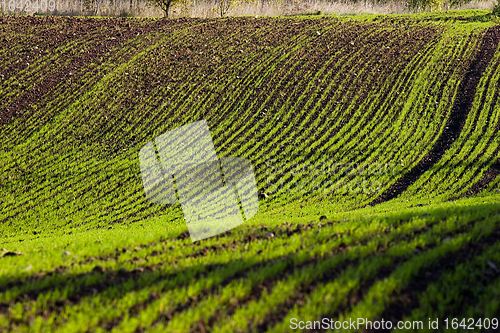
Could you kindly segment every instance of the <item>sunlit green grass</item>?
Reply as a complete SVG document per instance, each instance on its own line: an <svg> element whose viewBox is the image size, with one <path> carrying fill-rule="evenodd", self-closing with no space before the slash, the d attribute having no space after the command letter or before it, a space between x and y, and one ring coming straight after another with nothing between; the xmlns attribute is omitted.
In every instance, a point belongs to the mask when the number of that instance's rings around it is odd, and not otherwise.
<svg viewBox="0 0 500 333"><path fill-rule="evenodd" d="M485 10L409 15L359 15L350 17L302 16L279 18L233 18L220 20L162 21L158 30L133 36L73 70L71 79L62 80L11 122L0 126L0 250L0 293L0 331L51 331L184 332L202 330L217 332L290 331L289 319L318 320L322 317L380 319L412 290L416 296L401 318L492 316L498 312L499 279L493 267L500 267L496 237L500 221L500 176L468 198L467 193L498 159L498 50L483 74L462 133L441 160L397 198L373 206L373 201L424 158L446 126L459 86L488 29L496 24ZM249 159L254 167L260 199L260 211L247 223L213 238L192 243L179 204L168 207L147 202L142 186L138 154L142 146L164 132L206 118L219 156L237 156ZM73 41L53 42L52 51L34 61L37 70L28 66L0 84L3 107L27 94L25 87L40 85L47 76L68 69L64 66L81 52L88 52L117 27L108 27L99 33ZM45 36L48 26L38 30L28 25L5 33L17 37L19 50L33 50L40 42L22 35L28 32ZM349 167L352 162L359 166L378 166L369 172ZM13 55L0 63L10 67L17 59ZM131 21L136 26L153 24L155 20ZM339 163L344 167L324 170ZM462 294L472 295L463 303ZM413 285L424 280L417 291ZM436 277L425 279L427 271ZM0 54L11 53L0 47Z"/></svg>

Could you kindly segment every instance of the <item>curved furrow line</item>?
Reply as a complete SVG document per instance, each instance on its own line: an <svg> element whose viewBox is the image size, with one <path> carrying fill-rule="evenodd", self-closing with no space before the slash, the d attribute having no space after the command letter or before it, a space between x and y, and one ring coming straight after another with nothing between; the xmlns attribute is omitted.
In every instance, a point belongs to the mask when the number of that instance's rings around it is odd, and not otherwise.
<svg viewBox="0 0 500 333"><path fill-rule="evenodd" d="M44 156L43 154L38 151L33 152L37 154L33 154L36 156ZM47 143L47 146L52 146L52 142L48 142L50 143ZM40 159L40 161L43 161L43 159ZM46 162L46 158L45 161L43 162ZM39 189L42 190L44 189Z"/></svg>
<svg viewBox="0 0 500 333"><path fill-rule="evenodd" d="M179 112L178 116L182 115L185 116L184 114L180 113ZM212 75L217 75L217 73L216 71L215 74ZM170 119L172 119L171 117ZM241 64L241 61L240 62ZM220 68L219 69L220 71Z"/></svg>
<svg viewBox="0 0 500 333"><path fill-rule="evenodd" d="M334 125L334 129L324 133L322 135L316 142L315 146L324 147L330 147L329 136L331 132L336 132L337 129L342 128L347 128L343 124L342 127L340 122ZM420 57L416 57L412 62L414 64L409 66L411 67L407 67L409 72L413 67L417 68L416 67L427 59L428 55L433 46L432 41L430 46L429 44L426 49ZM373 117L377 118L379 114L384 114L388 112L382 110L385 110L388 104L392 101L390 98L393 94L396 88L389 93L387 98L382 100L383 102L382 106L377 108L378 112ZM404 77L401 87L407 86L411 80L410 80L414 73L410 73L410 74ZM369 96L362 105L366 105L370 100ZM390 81L386 81L386 83L384 83L384 87L390 85ZM376 107L369 105L369 111ZM378 97L376 93L372 92L377 97ZM383 92L386 89L382 88ZM331 105L331 102L327 106ZM388 80L391 78L389 76Z"/></svg>
<svg viewBox="0 0 500 333"><path fill-rule="evenodd" d="M33 192L27 192L26 198L30 198L32 201L34 194L39 194L34 198L39 200L34 203L40 204L50 199L57 199L58 197L64 197L66 190L81 183L81 179L75 176L70 183L64 179L59 178L57 182L48 182L44 187L33 190ZM102 161L99 163L100 169L93 171L87 175L87 182L89 177L98 176L96 184L92 183L88 184L84 187L80 187L78 192L73 194L80 194L79 197L89 190L95 187L100 187L100 184L104 182L109 182L109 175L105 170L113 169L117 166L115 161ZM13 207L15 209L9 209L9 214L5 216L0 222L6 222L7 220L17 216L21 212L23 212L26 208L23 204L23 197L21 200L17 201L18 205ZM87 166L84 161L79 163L79 166ZM87 160L89 164L95 164L96 162L91 160ZM99 177L103 181L99 183ZM115 184L115 188L117 188L118 184Z"/></svg>
<svg viewBox="0 0 500 333"><path fill-rule="evenodd" d="M279 134L273 131L278 127L274 126L272 131L265 136L268 137L273 138L271 143L267 142L269 139L264 139L267 145L272 147L277 146L277 142L281 141L281 146L286 145L288 140L290 140L290 136L287 140L280 140L286 133L281 131ZM265 160L260 160L259 156L264 155L259 151L256 156L252 158L256 160L255 164L257 171L257 179L260 180L259 169L265 163L269 162ZM239 154L243 154L250 155L251 151L245 150L247 143L236 152ZM295 94L290 94L288 99L280 109L284 109L294 95ZM264 117L254 128L256 129L265 119ZM316 74L320 75L324 75L322 70L319 70ZM256 150L259 146L259 144L249 149ZM344 66L347 66L349 61L344 61L346 62L342 62ZM266 105L265 103L260 106L261 111ZM331 58L326 62L330 62L336 60ZM295 86L294 90L300 90L299 87ZM291 111L287 113L288 118L292 113ZM279 121L283 122L288 121L285 119ZM289 130L294 126L288 126ZM257 142L262 142L262 140L257 140ZM272 158L275 153L271 153ZM312 74L311 70L308 75ZM273 133L278 134L273 136ZM274 151L278 150L275 147ZM301 113L305 112L305 109ZM331 73L332 71L328 72Z"/></svg>
<svg viewBox="0 0 500 333"><path fill-rule="evenodd" d="M93 46L97 41L93 39L102 35L101 31L95 31L89 36L86 35L71 41L68 43L59 47L43 57L35 59L30 63L28 67L23 70L16 71L16 75L2 82L2 90L0 90L0 97L2 101L0 107L7 107L7 104L11 104L12 99L6 98L10 95L16 98L22 98L29 88L33 86L43 84L44 77L56 73L58 73L65 64L59 64L57 60L61 58L71 58L77 48ZM21 81L26 88L22 88L18 89L14 88L20 86Z"/></svg>
<svg viewBox="0 0 500 333"><path fill-rule="evenodd" d="M500 224L498 217L490 216L481 222L468 221L465 225L472 222L471 232L464 232L455 226L457 221L448 224L449 230L459 230L458 234L454 236L450 242L442 242L440 233L445 230L442 225L435 226L440 232L429 235L423 234L414 238L406 244L402 244L400 249L391 246L383 253L393 261L397 258L402 257L407 259L400 264L396 262L396 266L386 278L375 282L366 292L361 300L355 303L351 309L348 308L332 316L332 309L340 305L342 298L349 296L344 294L345 290L352 278L358 280L362 276L370 276L370 267L365 267L358 272L351 272L349 277L345 271L345 279L338 279L333 282L318 287L307 299L304 305L290 310L283 321L272 328L268 332L281 332L290 331L289 324L291 318L306 318L307 313L324 313L326 318L336 318L341 321L350 318L365 318L369 320L375 320L381 316L384 310L391 305L401 289L410 284L420 272L424 272L431 267L435 267L439 261L452 256L472 242L476 243L480 240L486 238ZM381 264L382 260L369 260L368 266L376 266ZM485 225L495 227L485 231ZM460 225L464 226L464 221L460 220ZM422 252L422 247L429 250Z"/></svg>
<svg viewBox="0 0 500 333"><path fill-rule="evenodd" d="M328 134L334 130L331 129L340 125L335 125L337 126L332 126L328 129L326 133L322 133L322 139L318 139L320 140L315 142L321 142L321 144L316 145L321 147L316 151L325 153L326 151L331 149L330 144L326 142ZM390 86L391 82L389 81L385 83L386 86ZM312 151L312 147L316 146L315 143L314 143L309 146ZM371 96L371 93L370 93L365 100L369 100L369 96ZM379 112L383 112L382 108L378 108ZM344 118L339 118L339 122L340 121ZM390 80L391 77L390 77L386 80ZM370 105L375 105L375 102ZM363 113L366 114L366 113L367 112ZM306 150L308 150L307 147Z"/></svg>
<svg viewBox="0 0 500 333"><path fill-rule="evenodd" d="M74 103L74 96L76 91L85 91L92 87L95 79L100 79L99 72L109 70L112 66L118 67L121 61L130 57L141 50L141 47L146 47L146 40L140 41L143 36L129 40L122 48L110 49L112 55L104 66L93 66L89 62L87 65L80 68L80 72L75 72L72 80L76 78L80 84L71 84L71 82L63 82L57 85L52 92L54 94L46 94L39 102L39 106L33 116L27 119L28 121L20 125L16 121L9 136L16 138L21 137L25 139L38 135L43 143L53 128L53 123L55 123L62 112L57 110L65 110L69 105ZM45 124L42 128L37 128L40 126L39 122L31 124L30 119L38 119L33 117L35 116L42 116L38 118ZM16 144L20 146L25 146L26 139ZM37 146L36 149L40 149L45 148ZM56 99L52 98L57 95ZM12 146L16 148L19 149L19 147ZM62 129L58 128L59 132ZM69 138L65 137L66 141Z"/></svg>
<svg viewBox="0 0 500 333"><path fill-rule="evenodd" d="M467 118L466 122L459 136L454 144L452 144L450 148L439 162L429 171L421 176L419 180L408 189L408 193L414 193L418 195L413 188L417 187L421 188L427 186L432 186L432 179L439 176L440 170L444 169L452 163L453 166L457 163L452 162L453 156L466 149L472 149L472 147L466 147L465 143L471 136L476 135L479 137L483 136L475 134L477 126L483 127L483 121L479 122L482 116L481 110L483 105L485 105L486 94L483 94L477 107L472 105L471 113ZM488 74L485 80L481 80L485 83L480 84L480 91L484 87L489 87L491 78ZM499 65L497 64L492 72L494 74ZM489 100L486 104L491 104ZM492 111L490 107L489 115ZM468 150L467 154L471 152Z"/></svg>
<svg viewBox="0 0 500 333"><path fill-rule="evenodd" d="M363 112L363 115L361 119L358 119L360 110L366 111L365 109L360 107L361 103L354 103L353 109L357 111L352 114L349 118L349 123L343 126L345 128L349 128L349 125L353 124L356 128L352 129L350 134L347 135L347 137L343 137L343 140L347 142L351 142L354 140L350 140L351 136L359 132L359 129L363 129L365 128L363 120L369 117L370 113L368 112ZM365 98L361 97L360 99L365 101L369 100L370 93ZM404 52L405 48L403 47L402 49L398 49L399 54L400 53ZM385 92L385 87L383 84L381 90ZM393 73L397 72L397 67L393 69ZM391 40L391 36L387 36L386 38ZM365 63L365 67L368 67L369 63ZM390 46L394 47L393 43L389 43ZM396 38L400 36L392 36L392 38ZM378 58L376 54L372 58ZM403 66L403 64L399 64L395 66ZM385 79L387 80L391 79L391 76ZM393 31L396 33L400 33L400 31ZM362 86L359 90L363 90ZM410 47L416 47L411 45ZM399 61L402 63L404 61ZM373 71L376 69L374 67ZM380 60L377 61L380 63ZM378 81L373 82L377 83Z"/></svg>
<svg viewBox="0 0 500 333"><path fill-rule="evenodd" d="M311 111L307 106L314 102L315 91L312 92L313 97L307 99L308 93L315 85L311 82L323 81L329 78L329 75L334 71L330 70L323 75L326 66L322 66L310 79L306 77L304 81L309 81L309 83L304 90L302 94L290 108L292 110L303 110L295 117L290 119L289 129L293 127L301 129L306 128L299 136L294 139L295 142L298 142L302 144L303 138L308 137L312 139L311 133L306 131L309 129L315 128L315 132L321 131L321 128L315 127L314 123L307 127L304 126L310 118L315 117L319 119L318 115L314 113L314 110ZM346 96L354 95L356 91L355 87L357 82L370 82L362 68L356 75L356 79L352 82L351 87L345 93L344 98L350 99ZM281 150L277 145L278 141L282 142L281 136L275 136L273 140L268 145L275 148L268 155L275 156L276 152ZM336 60L330 58L328 61L328 65ZM294 119L299 119L295 122L300 121L300 124L294 125ZM364 67L368 67L371 63L367 62ZM350 71L356 71L353 65ZM285 149L285 154L292 153ZM269 136L272 138L274 133L271 132ZM301 108L300 103L306 103ZM345 64L346 68L350 64ZM354 100L361 99L359 98L354 98ZM309 115L304 117L307 112ZM283 133L284 136L287 133Z"/></svg>
<svg viewBox="0 0 500 333"><path fill-rule="evenodd" d="M382 160L378 159L378 163L395 166L401 162L405 165L413 163L408 161L407 147L412 150L423 142L426 142L432 138L431 131L417 130L417 126L410 126L411 129L401 133L395 130L391 131L387 130L385 135L379 137L377 148L373 154L378 154L385 157ZM389 187L391 182L395 181L394 175L384 174L385 178L374 180L381 182L385 188ZM411 110L410 113L399 118L395 125L393 125L397 128L406 126L402 125L405 123L404 119L411 116ZM438 93L451 90L443 86L452 80L441 80L441 88L435 89ZM402 142L404 146L400 147L397 149L394 148L394 142ZM445 104L441 103L439 108L443 113L447 109ZM420 122L418 126L424 128L427 124ZM427 105L426 110L430 107L432 100ZM421 112L414 113L418 118ZM368 200L365 204L370 202L373 198L368 198ZM461 49L464 51L468 48L465 47ZM381 123L384 123L388 120L386 119ZM432 120L427 123L432 124ZM447 70L445 68L438 70ZM407 106L407 110L411 109Z"/></svg>
<svg viewBox="0 0 500 333"><path fill-rule="evenodd" d="M87 124L93 118L90 116L90 108L86 105L86 101L93 101L92 95L93 91L104 85L118 75L126 72L126 67L130 64L134 63L145 54L159 48L166 41L173 40L180 35L189 33L190 26L186 24L186 27L180 27L173 33L169 35L159 35L143 49L133 55L110 73L112 75L107 75L101 80L89 91L84 94L78 99L74 101L65 113L58 116L59 118L66 117L70 118L71 122L65 124L62 121L58 127L52 127L49 132L53 134L55 142L60 142L67 139L68 135L70 138L73 130L77 134L81 124ZM103 131L110 123L101 117L101 122L104 122ZM81 112L81 110L76 110L77 107L84 107L85 112ZM91 125L95 128L100 124L95 122ZM203 23L200 23L194 26L198 26L203 25ZM99 142L99 137L95 138ZM64 128L60 127L64 124Z"/></svg>
<svg viewBox="0 0 500 333"><path fill-rule="evenodd" d="M159 115L163 117L156 120L167 120L167 125L175 122L177 118L173 117L167 112L166 113L163 107L156 108L150 107L147 111L142 107L136 107L135 112L140 114L139 119L135 119L131 127L127 128L127 132L131 132L138 128L140 128L139 125L144 123L144 119L148 117L153 119ZM194 85L190 82L186 82L180 87L175 89L175 91L165 103L170 110L177 110L177 103L184 101L184 97L193 93L192 89L196 89L198 86ZM164 87L159 86L156 90L151 91L150 96L158 96L153 100L148 101L147 105L158 105L162 95L158 93L161 91L166 95ZM115 135L124 129L115 125L110 131L102 130L98 137L100 139L105 139L104 134L108 137L117 136ZM175 73L178 66L172 63L171 73ZM198 69L199 77L203 72L205 68L201 67ZM222 46L226 41L225 39L221 39L219 44L215 44ZM217 75L217 71L211 74L211 77ZM217 70L222 71L223 69L221 65ZM129 66L132 70L135 67L131 65ZM151 109L155 109L153 113L150 112ZM141 135L144 137L148 137L150 135ZM237 31L232 34L237 36ZM211 46L214 46L213 40ZM191 88L186 89L189 85ZM157 98L159 102L155 102ZM115 108L119 108L118 104ZM186 114L180 113L180 114L184 115Z"/></svg>
<svg viewBox="0 0 500 333"><path fill-rule="evenodd" d="M389 143L394 142L394 138L396 131L387 130L387 128L382 124L390 124L394 122L394 117L389 117L391 114L391 112L384 112L385 115L381 120L376 117L370 122L368 126L363 127L363 129L360 135L364 135L369 134L369 137L362 144L360 148L363 149L369 145L373 145L373 138L377 138L380 144L376 145L378 149L382 150L383 147ZM410 112L407 114L404 112L397 118L402 119L406 118L411 115L411 107L407 107L406 110ZM415 131L411 131L406 135L410 138L415 138ZM422 62L426 60L430 57L433 55L429 53L425 55L427 55L427 59L422 58ZM395 127L400 128L397 121ZM385 154L381 154L381 156L386 156ZM362 160L359 160L358 163L362 162ZM398 89L399 92L402 89ZM401 141L406 141L405 139ZM390 157L386 159L391 159ZM386 104L389 106L389 103ZM417 65L421 63L419 62ZM402 88L404 89L404 85Z"/></svg>
<svg viewBox="0 0 500 333"><path fill-rule="evenodd" d="M306 107L310 104L315 104L310 116L305 118L299 127L305 127L305 124L311 123L310 128L315 128L315 135L313 136L308 132L304 132L297 140L304 143L302 145L306 147L306 153L309 154L313 151L313 146L317 143L316 136L322 135L328 127L325 121L320 116L325 113L326 107L320 114L316 115L315 112L321 104L319 100L315 102L313 99L307 101ZM365 104L369 99L372 103L376 103L376 101L371 100L371 91L365 95L357 96L353 99L354 103L351 103L353 110L361 109L360 105ZM382 80L381 76L377 77L373 74L377 67L371 67L372 71L371 76L365 77L362 82L369 82L374 85L380 83ZM370 66L371 62L365 62L363 68L361 68L357 76L359 77L361 72L364 72ZM359 90L363 91L370 85L366 83L366 86L362 86ZM374 76L375 81L370 80ZM317 120L313 120L313 114L316 119ZM355 114L350 118L355 118ZM380 90L384 91L384 87ZM350 140L347 137L346 141Z"/></svg>
<svg viewBox="0 0 500 333"><path fill-rule="evenodd" d="M458 95L445 127L435 142L433 148L413 168L397 181L379 197L371 202L375 204L395 198L406 190L410 185L416 181L422 172L422 170L427 171L441 158L450 147L459 135L471 107L476 88L480 78L493 56L497 48L500 37L499 28L489 28L484 37L481 45L464 78L461 82L458 89Z"/></svg>
<svg viewBox="0 0 500 333"><path fill-rule="evenodd" d="M302 96L302 87L291 81L286 84L285 89L290 86L294 87L292 92L280 108L280 110L290 109L287 113L287 118L281 119L281 123L287 123L286 128L279 132L279 136L274 137L271 142L266 142L266 144L275 145L277 141L281 140L282 137L287 136L288 140L281 141L285 143L285 142L292 139L294 137L288 134L294 129L292 121L298 116L294 114L293 115L294 105L298 102L294 100L300 90ZM264 143L259 140L257 145L252 145L251 149L247 149L246 145L242 145L236 152L239 154L245 153L248 157ZM265 117L256 122L251 120L247 123L254 123L252 129L248 131L248 135L259 132L259 130L265 122ZM342 55L338 62L342 64L342 68L346 68L354 60L354 56L349 54ZM360 34L356 37L361 38L370 36L376 32L368 29L365 34ZM311 68L306 77L300 80L304 83L309 76L315 74ZM260 151L255 154L258 157L264 154L264 151ZM265 104L261 104L259 108L259 113L265 106ZM300 110L299 115L304 114L305 110ZM331 58L327 61L331 62L335 60L335 58ZM360 48L354 53L361 53ZM345 48L341 46L338 52ZM337 75L341 75L341 71L339 71ZM351 68L351 72L355 69ZM269 100L272 95L267 98ZM346 59L345 62L341 60Z"/></svg>
<svg viewBox="0 0 500 333"><path fill-rule="evenodd" d="M2 34L5 41L10 43L9 47L2 48L0 51L0 67L4 68L2 69L3 80L9 80L20 71L21 65L13 55L19 56L28 49L33 49L36 47L41 50L47 47L51 47L57 42L61 42L64 40L62 34L58 34L60 27L49 24L36 25L23 24L23 31L19 31L17 26L16 28L16 32L13 31L12 26L13 22L10 22L5 25L4 29L11 29L11 34L10 36L6 30ZM34 18L30 20L30 24L36 21L42 22L42 19ZM85 29L77 29L70 31L74 33ZM16 20L23 20L23 17L17 17ZM44 38L48 35L52 37L48 39ZM44 57L34 60L37 62ZM46 57L50 58L52 56L48 55Z"/></svg>
<svg viewBox="0 0 500 333"><path fill-rule="evenodd" d="M342 125L342 127L338 128L338 130L334 136L330 141L330 146L339 148L338 147L338 146L344 143L344 136L348 131L352 134L357 132L358 127L361 128L364 122L360 122L362 123L358 125L358 121L354 118L353 120L351 116L347 123ZM351 129L350 130L349 125L353 125L357 126L356 129ZM363 114L364 117L361 119L366 119L367 115ZM355 110L359 112L361 111L359 110Z"/></svg>
<svg viewBox="0 0 500 333"><path fill-rule="evenodd" d="M500 151L499 143L500 135L490 136L487 142L476 142L476 148L473 153L469 155L469 160L474 158L470 163L468 168L464 165L454 169L448 176L449 182L443 181L444 186L440 186L435 190L436 194L440 191L447 193L454 193L456 198L461 197L475 195L493 179L494 175L498 173L497 164L498 166L498 158ZM477 151L481 143L487 151ZM492 120L498 124L498 113ZM453 178L454 177L461 182L451 182Z"/></svg>
<svg viewBox="0 0 500 333"><path fill-rule="evenodd" d="M222 120L226 124L231 120L226 115L233 109L238 109L232 107L237 100L239 105L243 104L251 93L249 89L252 85L257 85L259 80L274 69L275 64L279 59L284 58L282 55L287 48L292 47L292 49L289 53L303 45L309 38L306 33L295 37L294 42L295 46L284 43L280 43L276 48L268 53L272 54L263 58L261 56L257 67L252 66L252 64L248 64L248 74L242 74L241 70L238 74L243 76L241 79L245 84L240 84L224 99L220 100L215 96L206 99L198 109L206 109L213 110L208 113L209 117L209 122L219 125ZM233 83L238 81L235 74L226 85L227 88ZM317 28L314 24L313 27L307 27L313 30ZM260 70L261 68L265 69L263 76ZM223 86L223 84L218 83L218 86ZM217 138L214 143L217 145ZM220 90L225 90L225 88L220 88ZM222 105L222 110L218 107ZM237 111L233 114L237 115ZM247 96L242 98L242 95Z"/></svg>
<svg viewBox="0 0 500 333"><path fill-rule="evenodd" d="M237 99L232 99L227 103L223 104L223 109L220 115L210 122L216 122L219 118L221 123L218 128L222 127L221 125L227 124L226 127L233 128L237 119L249 119L250 116L257 113L252 112L253 105L257 104L258 96L264 96L265 91L261 85L265 84L266 80L269 82L280 76L280 82L284 81L291 75L293 75L293 71L298 68L300 63L294 55L298 51L302 49L304 45L311 37L304 33L304 37L293 45L290 50L283 54L279 50L279 57L283 62L279 70L276 70L276 64L266 63L262 64L266 69L262 72L255 71L254 79L248 83L258 87L258 95L254 95L255 93L253 89L246 90L242 89L241 92L242 96ZM225 131L217 132L218 136L215 137L214 142L218 147L225 147L224 155L234 153L232 148L235 144L231 142L231 138L235 138L251 124L251 121L245 121L243 125L239 127L234 131L229 132ZM302 51L300 60L307 56L307 52ZM279 89L280 83L274 85L273 91ZM248 107L247 105L251 99L255 99ZM239 110L233 113L229 113L231 109ZM311 30L317 29L314 25ZM221 118L226 114L228 115L224 118ZM240 112L242 106L244 110Z"/></svg>
<svg viewBox="0 0 500 333"><path fill-rule="evenodd" d="M259 117L260 114L265 107L267 102L271 100L272 95L266 93L263 88L261 91L251 104L250 106L246 108L248 113L254 106L258 108L257 112L253 112L253 116L246 121L244 127L240 127L237 131L232 133L230 137L224 141L223 146L227 146L238 147L237 142L244 139L244 138L261 132L262 124L266 122L266 118ZM293 91L299 91L293 80L288 80L287 77L281 77L277 84L273 84L272 93L279 94L276 90L280 89L282 90L292 86L294 87ZM282 111L288 105L290 100L296 95L291 92L281 108ZM234 149L230 150L232 154L241 152L244 149L240 147L240 150L234 151ZM300 60L308 54L304 51L302 51ZM293 58L289 61L296 61L298 66L297 56ZM290 112L286 113L289 120L292 117ZM250 152L245 151L245 156L249 156ZM241 133L246 129L246 133L243 137ZM287 82L283 89L282 82ZM290 72L296 65L286 73L293 74ZM264 102L259 101L264 98ZM307 72L311 73L312 69ZM294 76L296 80L297 74ZM282 122L286 120L283 118ZM356 28L360 28L357 25ZM371 32L365 32L368 34ZM272 118L272 115L268 116Z"/></svg>
<svg viewBox="0 0 500 333"><path fill-rule="evenodd" d="M498 98L498 90L495 85L498 80L497 70L500 65L492 59L493 67L480 87L480 99L473 108L459 137L435 168L435 172L427 177L425 182L419 181L407 191L410 192L418 185L438 193L449 193L454 197L468 196L476 194L493 179L495 172L495 162L499 151L497 130L498 126L498 109L495 114L495 109ZM441 184L436 187L433 183L437 177ZM492 90L488 89L482 93L484 87L493 87ZM442 172L447 169L451 170L443 176ZM479 112L488 107L488 113ZM453 159L459 159L462 163L457 163ZM467 144L472 141L475 144ZM490 83L493 78L494 84ZM447 178L451 181L446 182ZM488 154L485 149L489 150Z"/></svg>
<svg viewBox="0 0 500 333"><path fill-rule="evenodd" d="M31 91L24 95L23 98L18 98L8 107L2 110L1 119L2 117L1 123L12 122L11 118L22 110L29 108L29 101L36 100L38 96L45 95L66 77L58 74L63 71L66 73L81 67L82 56L71 59L58 70L52 74L45 76L43 82L39 85L39 89L35 91ZM134 31L127 31L115 41L111 40L105 40L105 42L100 44L100 47L93 48L93 53L88 55L87 60L96 59L102 50L117 45L126 40L132 38L137 33L144 33L151 29L156 28L157 24L152 23L145 29L138 29Z"/></svg>

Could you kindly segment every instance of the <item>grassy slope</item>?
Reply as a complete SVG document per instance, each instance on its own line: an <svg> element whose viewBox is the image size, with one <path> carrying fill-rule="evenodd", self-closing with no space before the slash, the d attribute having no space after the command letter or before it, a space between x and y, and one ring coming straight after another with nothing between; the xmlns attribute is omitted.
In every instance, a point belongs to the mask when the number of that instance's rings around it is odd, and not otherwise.
<svg viewBox="0 0 500 333"><path fill-rule="evenodd" d="M438 164L426 173L399 198L363 209L427 154L446 124L461 81L491 21L482 22L485 12L457 12L446 15L282 18L172 21L116 20L105 25L90 19L73 26L63 19L38 24L2 18L0 27L14 47L2 49L2 108L18 108L15 120L1 126L0 246L24 255L0 257L0 329L45 329L61 331L95 329L179 331L211 329L218 331L285 331L291 317L313 320L325 315L335 318L417 318L462 316L491 317L498 312L498 295L500 280L487 260L500 266L496 242L499 228L498 178L473 198L455 199L481 181L481 175L497 159L498 123L496 91L498 51L481 79L470 114L459 139ZM219 237L191 244L179 207L168 208L146 202L141 186L138 151L144 144L163 132L199 119L207 119L219 156L235 155L252 160L260 190L270 197L261 201L260 212L245 225ZM97 37L67 38L84 29L81 24L87 24ZM42 95L29 95L33 89L50 86ZM351 173L349 163L357 163L358 170ZM391 172L375 172L387 164ZM448 294L442 286L456 285ZM64 38L50 38L59 30ZM444 297L448 306L437 306Z"/></svg>

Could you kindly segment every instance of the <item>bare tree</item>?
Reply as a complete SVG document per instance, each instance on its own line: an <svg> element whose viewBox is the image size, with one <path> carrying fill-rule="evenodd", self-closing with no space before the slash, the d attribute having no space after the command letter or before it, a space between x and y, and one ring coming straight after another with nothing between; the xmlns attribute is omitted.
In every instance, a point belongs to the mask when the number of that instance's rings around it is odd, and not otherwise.
<svg viewBox="0 0 500 333"><path fill-rule="evenodd" d="M187 0L148 0L149 3L154 6L158 7L163 10L164 14L164 17L168 18L169 12L170 10L176 7L180 7L184 6L185 7L189 5L191 1Z"/></svg>
<svg viewBox="0 0 500 333"><path fill-rule="evenodd" d="M97 16L99 14L100 2L103 0L84 0L83 3L84 6L86 10L90 10L94 13L92 14Z"/></svg>

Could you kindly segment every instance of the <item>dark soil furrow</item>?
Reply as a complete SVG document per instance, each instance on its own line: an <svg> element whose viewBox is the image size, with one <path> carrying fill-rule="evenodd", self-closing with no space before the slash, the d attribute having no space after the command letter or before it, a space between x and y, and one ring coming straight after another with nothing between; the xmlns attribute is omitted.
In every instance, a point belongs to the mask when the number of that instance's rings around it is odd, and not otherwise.
<svg viewBox="0 0 500 333"><path fill-rule="evenodd" d="M103 35L103 39L100 43L96 43L92 49L92 53L88 53L84 55L78 56L73 58L57 72L46 76L43 81L38 85L38 89L30 91L10 104L11 105L0 112L0 125L10 123L16 115L21 115L26 109L30 107L30 103L35 100L38 100L59 84L69 78L68 73L77 70L85 64L93 61L109 49L117 46L132 38L135 38L140 35L146 34L156 29L163 28L166 24L163 22L168 22L171 26L173 21L156 21L142 27L133 27L122 33L118 33L114 36L110 35L109 36ZM111 37L108 39L105 37Z"/></svg>
<svg viewBox="0 0 500 333"><path fill-rule="evenodd" d="M500 174L500 161L498 157L500 152L500 147L498 147L493 154L492 160L494 161L490 167L484 172L480 180L472 185L467 191L459 197L468 197L473 196L477 194L488 187L489 184L497 178ZM499 93L500 89L497 88L493 97L493 101L490 108L489 113L488 119L490 119L495 107L498 102ZM496 140L496 135L493 134L490 138L487 145L488 147L492 145L493 140ZM486 97L486 92L485 90L483 97L482 106ZM500 125L497 121L497 131L500 131ZM498 63L495 69L496 71L500 66ZM474 162L477 162L477 157ZM476 173L480 171L478 169Z"/></svg>
<svg viewBox="0 0 500 333"><path fill-rule="evenodd" d="M500 161L498 157L499 156L495 156L496 161L484 172L480 180L473 185L468 191L464 193L461 197L468 197L473 196L477 194L488 187L488 184L496 179L500 174Z"/></svg>
<svg viewBox="0 0 500 333"><path fill-rule="evenodd" d="M418 164L395 183L381 195L371 202L377 204L397 197L419 178L422 173L430 169L434 164L438 162L459 136L471 108L479 81L483 73L489 64L498 46L500 39L500 27L492 27L487 30L480 47L465 76L458 87L457 99L451 111L447 122L443 131L428 154L422 158Z"/></svg>
<svg viewBox="0 0 500 333"><path fill-rule="evenodd" d="M316 129L312 137L323 137L321 143L317 147L301 157L306 161L312 156L331 147L332 144L327 142L331 139L331 135L327 133L331 133L335 134L342 126L346 126L344 122L340 122L335 125L335 127L329 126L322 126L320 130ZM360 95L355 103L355 107L348 113L342 111L340 114L339 119L350 119L357 110L359 105L364 102L370 92L370 89L360 89L357 91ZM363 86L362 83L357 83L363 88L368 88L376 84L385 84L397 82L398 76L393 76L387 77L383 75L379 75L374 77L372 84ZM377 70L378 66L384 71L384 64L394 59L392 54L384 57L382 65L376 65L374 66L373 71ZM275 184L279 181L290 181L289 177L284 178L280 177L269 181L266 186L271 186ZM403 51L412 52L416 54L419 48L412 46L407 48L403 47L398 48L398 51L403 52ZM378 105L383 105L391 95L388 94L377 101ZM335 88L331 91L329 91L329 96L327 100L331 99L333 94L335 94ZM321 187L326 183L331 182L331 180L327 179L318 185ZM428 36L434 36L435 31L426 31ZM408 77L404 77L402 85L406 84ZM256 168L262 167L263 163L256 164ZM283 169L283 172L290 172L290 169ZM424 43L429 41L424 38ZM383 60L378 59L379 63ZM293 160L298 161L294 157ZM327 112L324 116L328 115Z"/></svg>
<svg viewBox="0 0 500 333"><path fill-rule="evenodd" d="M485 180L480 180L479 183L474 183L471 189L459 196L453 197L449 200L454 200L458 198L469 196L476 194L487 186L489 182L495 178L489 178L494 175L494 170L492 170L493 175L491 175ZM474 130L477 126L481 111L479 109L474 116L470 126L471 130L470 135L475 135ZM499 90L497 88L491 102L491 107L489 108L488 115L487 119L491 119L491 116L494 111L495 104L498 98L498 94ZM487 92L485 89L482 96L479 105L483 106L486 100ZM481 168L477 168L474 173L474 175L467 177L472 180L480 171ZM469 170L465 169L460 175L456 176L457 179L461 178L465 174L469 173ZM489 140L486 146L489 147L494 139L495 139L495 135L492 135ZM475 165L479 160L482 155L478 155L471 164ZM486 87L490 86L491 76L487 78L485 85ZM430 182L432 178L432 176L422 183L422 186L424 186ZM494 68L492 72L497 71L500 67L500 63L497 63ZM493 158L496 159L496 154L500 148L497 148ZM454 182L450 182L450 184L454 184ZM481 136L485 133L481 133L480 136ZM448 161L448 166L450 163Z"/></svg>
<svg viewBox="0 0 500 333"><path fill-rule="evenodd" d="M380 117L384 116L382 121L367 120L366 127L370 128L373 132L379 130L380 132L380 127L374 126L377 124L385 124L391 122L396 114L394 113L389 113L385 110L391 98L393 98L393 94L388 94L379 100L375 109L384 110L384 112L380 112ZM402 78L399 90L406 90L413 73L410 71L406 76ZM371 155L365 154L362 158L349 163L354 163L357 165L363 165ZM317 184L319 188L323 188L332 183L331 178L327 178ZM319 146L321 147L321 151L329 147L328 141L329 137L325 137ZM414 64L415 68L425 60L428 55L426 54L425 56L421 56L421 58L418 62ZM348 174L344 172L337 175L341 181L348 181L344 178ZM399 82L396 77L386 81L392 84ZM429 49L431 49L433 45L437 43L436 41L429 42ZM374 150L367 145L364 151ZM379 111L370 118L377 118ZM347 148L342 156L343 156L349 151ZM335 133L336 130L333 131L327 130L331 133ZM368 142L365 135L364 140Z"/></svg>

